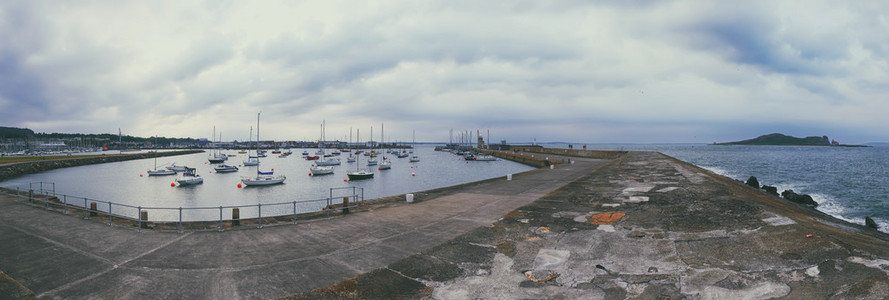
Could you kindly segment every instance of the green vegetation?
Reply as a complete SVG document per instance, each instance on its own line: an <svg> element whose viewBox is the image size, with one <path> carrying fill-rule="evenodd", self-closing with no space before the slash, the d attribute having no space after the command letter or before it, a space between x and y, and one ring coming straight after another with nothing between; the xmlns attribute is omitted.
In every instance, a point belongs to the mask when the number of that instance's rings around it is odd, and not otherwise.
<svg viewBox="0 0 889 300"><path fill-rule="evenodd" d="M776 133L773 134L763 135L756 138L740 141L724 143L713 143L717 145L796 145L819 146L830 146L831 143L827 136L820 137L814 136L799 138Z"/></svg>

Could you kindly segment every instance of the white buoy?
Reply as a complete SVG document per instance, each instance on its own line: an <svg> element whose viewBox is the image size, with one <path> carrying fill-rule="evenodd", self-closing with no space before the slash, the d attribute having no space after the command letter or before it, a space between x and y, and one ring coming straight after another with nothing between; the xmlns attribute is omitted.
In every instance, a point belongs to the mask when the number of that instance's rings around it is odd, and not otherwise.
<svg viewBox="0 0 889 300"><path fill-rule="evenodd" d="M512 174L507 174L507 177L506 177L508 181L511 181L512 179Z"/></svg>
<svg viewBox="0 0 889 300"><path fill-rule="evenodd" d="M412 203L414 200L414 194L406 194L406 202L408 203Z"/></svg>

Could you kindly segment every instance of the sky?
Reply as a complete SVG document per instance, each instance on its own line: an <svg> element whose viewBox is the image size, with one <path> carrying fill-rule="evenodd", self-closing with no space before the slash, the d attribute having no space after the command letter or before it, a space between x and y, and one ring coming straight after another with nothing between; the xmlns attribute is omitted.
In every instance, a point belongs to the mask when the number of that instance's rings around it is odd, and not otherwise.
<svg viewBox="0 0 889 300"><path fill-rule="evenodd" d="M708 143L741 140L775 132L798 136L828 136L843 143L889 142L889 37L889 1L869 1L330 1L10 1L0 1L0 126L23 127L46 133L118 133L137 136L212 138L214 127L223 140L249 140L260 112L260 137L264 140L319 140L321 123L326 121L326 139L348 140L350 136L379 140L384 125L386 141L446 142L464 132L478 132L496 142L651 143Z"/></svg>

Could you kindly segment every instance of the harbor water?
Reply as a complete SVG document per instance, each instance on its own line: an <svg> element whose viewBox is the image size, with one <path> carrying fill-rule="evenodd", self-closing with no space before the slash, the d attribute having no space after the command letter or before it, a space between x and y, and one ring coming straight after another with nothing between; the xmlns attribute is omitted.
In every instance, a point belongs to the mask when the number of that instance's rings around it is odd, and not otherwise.
<svg viewBox="0 0 889 300"><path fill-rule="evenodd" d="M186 221L207 221L220 219L219 206L247 206L240 208L240 218L291 214L295 207L288 202L298 201L296 209L299 213L317 211L325 206L333 188L335 198L352 194L352 186L365 199L399 195L493 178L532 170L532 167L506 160L483 162L467 162L448 152L434 151L434 145L418 145L413 152L420 158L420 162L409 162L409 158L398 158L390 153L384 156L393 163L390 170L378 170L376 166L366 167L368 157L362 155L357 163L347 162L347 152L334 157L341 160L341 165L333 166L334 174L314 176L309 175L313 161L307 160L300 154L307 150L313 156L318 149L290 149L294 153L285 159L269 152L258 166L240 166L238 172L217 174L207 160L209 153L205 153L157 158L157 166L182 165L196 168L198 174L204 178L204 183L190 186L170 186L180 174L168 176L148 176L146 172L155 167L155 159L146 159L57 169L37 174L31 174L0 182L3 187L26 187L33 182L54 182L55 193L88 198L65 198L71 204L81 206L94 200L123 204L111 208L113 213L135 218L138 214L137 208L123 206L163 208L169 209L148 209L152 221L176 221L179 217L179 207L184 207L182 219ZM265 172L273 170L288 177L284 183L275 185L237 187L242 177L256 176L257 168ZM375 173L374 179L347 181L347 172L356 170L356 164L362 169L367 168ZM225 162L230 165L242 165L248 154L240 154L234 150L225 150L221 153L236 155ZM99 203L98 210L107 211L107 204ZM231 213L228 207L223 214L223 218L230 218ZM263 204L261 211L257 210L256 204ZM383 154L376 158L382 162Z"/></svg>

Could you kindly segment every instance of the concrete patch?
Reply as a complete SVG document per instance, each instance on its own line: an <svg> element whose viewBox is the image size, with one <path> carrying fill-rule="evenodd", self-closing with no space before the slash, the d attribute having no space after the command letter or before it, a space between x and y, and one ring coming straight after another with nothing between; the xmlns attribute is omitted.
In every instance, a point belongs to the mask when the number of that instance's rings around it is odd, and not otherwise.
<svg viewBox="0 0 889 300"><path fill-rule="evenodd" d="M789 294L791 289L787 284L771 282L767 281L768 282L761 282L743 289L729 289L720 287L712 286L705 287L701 296L705 299L769 299L783 297Z"/></svg>
<svg viewBox="0 0 889 300"><path fill-rule="evenodd" d="M613 225L599 225L597 229L601 231L610 232L615 232L615 229Z"/></svg>
<svg viewBox="0 0 889 300"><path fill-rule="evenodd" d="M645 196L631 196L626 199L622 200L625 203L636 203L647 202L649 201L649 197Z"/></svg>
<svg viewBox="0 0 889 300"><path fill-rule="evenodd" d="M677 187L666 187L655 191L659 193L664 193L669 192L680 188Z"/></svg>
<svg viewBox="0 0 889 300"><path fill-rule="evenodd" d="M533 263L533 270L557 270L561 268L571 255L569 251L565 250L545 249L540 249Z"/></svg>
<svg viewBox="0 0 889 300"><path fill-rule="evenodd" d="M791 219L788 218L783 216L775 216L763 219L764 222L768 223L773 226L777 226L788 225L796 224L796 222Z"/></svg>
<svg viewBox="0 0 889 300"><path fill-rule="evenodd" d="M869 267L881 270L882 271L889 275L889 260L879 259L873 260L869 260L861 257L857 257L853 256L848 258L848 261L855 263L862 264Z"/></svg>
<svg viewBox="0 0 889 300"><path fill-rule="evenodd" d="M622 190L622 194L627 195L631 195L635 193L644 193L648 192L656 186L652 184L643 184L645 185L633 186L629 187Z"/></svg>
<svg viewBox="0 0 889 300"><path fill-rule="evenodd" d="M622 204L618 203L605 203L607 204L603 204L600 206L605 207L618 207Z"/></svg>

